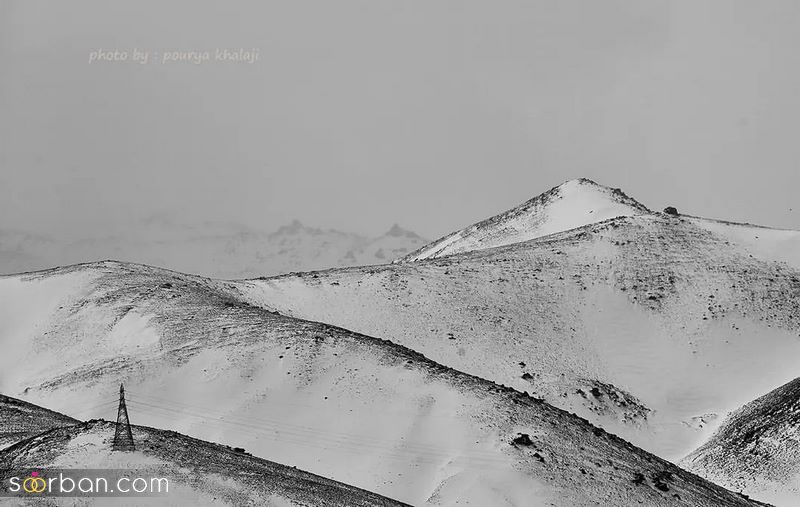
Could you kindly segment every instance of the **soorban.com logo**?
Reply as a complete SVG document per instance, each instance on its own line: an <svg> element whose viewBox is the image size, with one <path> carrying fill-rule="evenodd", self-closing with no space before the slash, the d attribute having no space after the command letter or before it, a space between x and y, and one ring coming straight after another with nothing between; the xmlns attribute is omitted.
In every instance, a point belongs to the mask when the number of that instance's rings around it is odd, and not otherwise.
<svg viewBox="0 0 800 507"><path fill-rule="evenodd" d="M34 471L29 475L31 476L24 479L22 484L22 488L26 493L37 494L41 493L45 491L47 487L47 482L41 477L39 477L39 472ZM14 483L14 479L19 479L13 477L12 481L12 485ZM16 485L18 488L18 483Z"/></svg>
<svg viewBox="0 0 800 507"><path fill-rule="evenodd" d="M2 481L0 485L0 497L17 496L54 496L65 497L108 496L154 496L169 494L169 479L165 477L145 477L133 475L128 470L110 469L71 469L50 470L40 469L30 472L27 476L22 473Z"/></svg>

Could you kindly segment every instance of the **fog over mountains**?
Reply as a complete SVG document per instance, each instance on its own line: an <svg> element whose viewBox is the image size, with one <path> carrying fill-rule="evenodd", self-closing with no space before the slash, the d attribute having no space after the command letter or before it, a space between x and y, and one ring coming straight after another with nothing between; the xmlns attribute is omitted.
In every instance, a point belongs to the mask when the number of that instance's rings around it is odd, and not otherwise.
<svg viewBox="0 0 800 507"><path fill-rule="evenodd" d="M206 268L225 273L211 278L137 263L101 261L0 277L0 392L8 396L0 405L0 433L5 440L0 466L44 466L88 460L100 467L120 462L108 446L114 425L87 419L115 417L116 390L124 382L141 450L123 456L133 467L182 463L201 478L180 490L192 501L211 497L220 504L262 503L276 495L292 505L379 505L395 501L413 505L608 506L648 505L725 506L800 503L800 465L796 432L800 342L800 232L654 211L619 190L583 179L568 181L512 209L428 243L398 226L374 240L292 224L266 237L241 237L228 256L224 247L234 236L199 242L214 254ZM320 495L292 496L300 483L317 485ZM280 265L283 274L245 272ZM322 270L289 273L317 262ZM44 435L30 437L39 419ZM253 476L232 472L246 466ZM252 486L252 497L236 496ZM242 446L252 457L230 450Z"/></svg>
<svg viewBox="0 0 800 507"><path fill-rule="evenodd" d="M354 233L306 226L296 220L272 232L265 232L236 224L208 223L197 225L182 225L162 216L154 216L116 234L75 240L40 235L0 228L0 273L16 273L95 260L114 259L159 266L184 272L222 278L244 278L323 268L385 263L405 255L426 243L424 238L395 224L379 237L368 237Z"/></svg>

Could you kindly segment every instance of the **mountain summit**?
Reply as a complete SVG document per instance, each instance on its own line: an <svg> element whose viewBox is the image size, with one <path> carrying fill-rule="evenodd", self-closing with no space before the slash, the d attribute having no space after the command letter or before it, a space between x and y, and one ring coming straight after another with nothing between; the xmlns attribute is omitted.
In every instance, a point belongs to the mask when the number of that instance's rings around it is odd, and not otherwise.
<svg viewBox="0 0 800 507"><path fill-rule="evenodd" d="M620 190L606 187L586 178L581 178L568 181L512 209L445 236L409 254L403 260L410 261L440 257L469 251L486 249L525 241L621 216L629 216L652 213L649 209Z"/></svg>

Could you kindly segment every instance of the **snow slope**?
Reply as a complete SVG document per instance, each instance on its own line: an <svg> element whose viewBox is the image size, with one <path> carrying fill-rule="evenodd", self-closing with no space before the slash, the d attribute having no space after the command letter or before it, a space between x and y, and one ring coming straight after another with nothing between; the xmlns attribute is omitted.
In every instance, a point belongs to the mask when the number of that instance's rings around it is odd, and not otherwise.
<svg viewBox="0 0 800 507"><path fill-rule="evenodd" d="M800 231L776 229L761 226L706 219L695 217L684 217L695 225L725 238L727 242L735 248L739 248L757 257L785 263L794 268L800 269Z"/></svg>
<svg viewBox="0 0 800 507"><path fill-rule="evenodd" d="M753 504L591 425L586 421L518 391L444 367L407 348L339 328L280 315L233 299L236 285L142 266L105 262L22 276L0 277L0 295L15 306L0 305L0 377L5 391L82 418L115 415L117 385L124 381L132 423L169 428L208 440L246 448L249 452L415 505L579 506L676 505L708 506Z"/></svg>
<svg viewBox="0 0 800 507"><path fill-rule="evenodd" d="M796 361L800 351L800 272L796 267L733 243L729 235L712 229L725 225L699 226L696 219L653 214L618 218L513 245L416 262L373 267L329 270L238 283L231 296L291 316L330 323L401 344L453 368L542 396L550 403L574 412L652 452L671 460L684 456L708 437L718 417L799 374Z"/></svg>
<svg viewBox="0 0 800 507"><path fill-rule="evenodd" d="M51 411L15 398L0 395L0 450L20 441L49 430L53 428L77 424L78 421L60 413Z"/></svg>
<svg viewBox="0 0 800 507"><path fill-rule="evenodd" d="M650 212L647 208L619 190L606 187L587 179L582 178L568 181L508 211L477 223L439 239L406 256L403 260L412 261L501 246L525 241L620 216L631 216Z"/></svg>
<svg viewBox="0 0 800 507"><path fill-rule="evenodd" d="M66 428L57 429L22 442L0 453L0 482L11 476L20 476L20 471L31 469L125 469L129 478L166 478L169 482L163 487L169 490L162 496L150 497L100 498L81 498L79 505L253 505L277 507L303 506L381 507L406 505L375 494L293 468L251 456L222 445L205 442L173 432L138 426L132 426L134 441L139 445L135 452L112 452L111 448L115 427L113 423L95 420ZM111 479L108 487L115 488L115 482ZM61 503L72 505L75 498ZM15 498L14 502L25 503L23 499Z"/></svg>
<svg viewBox="0 0 800 507"><path fill-rule="evenodd" d="M731 488L785 507L800 505L800 394L800 377L745 405L728 416L713 436L699 448L682 461L686 467L696 473Z"/></svg>

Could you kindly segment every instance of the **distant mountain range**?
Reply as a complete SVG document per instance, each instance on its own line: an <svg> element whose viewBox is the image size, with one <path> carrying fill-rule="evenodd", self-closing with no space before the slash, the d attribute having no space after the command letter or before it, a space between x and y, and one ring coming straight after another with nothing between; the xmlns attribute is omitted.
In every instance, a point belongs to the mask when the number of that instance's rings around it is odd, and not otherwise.
<svg viewBox="0 0 800 507"><path fill-rule="evenodd" d="M354 233L306 226L296 220L269 234L234 224L210 224L194 227L180 226L163 219L151 219L132 228L123 235L99 237L68 241L11 230L0 230L0 273L16 273L97 260L114 259L160 266L184 272L219 278L245 278L324 268L386 263L403 256L427 243L426 239L395 224L383 235L373 238Z"/></svg>

